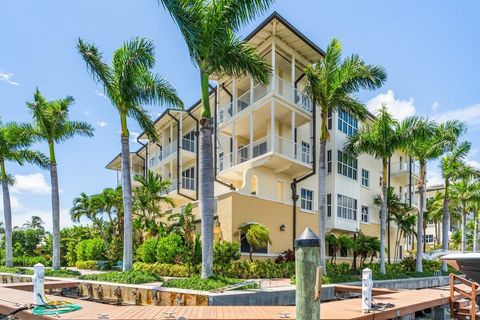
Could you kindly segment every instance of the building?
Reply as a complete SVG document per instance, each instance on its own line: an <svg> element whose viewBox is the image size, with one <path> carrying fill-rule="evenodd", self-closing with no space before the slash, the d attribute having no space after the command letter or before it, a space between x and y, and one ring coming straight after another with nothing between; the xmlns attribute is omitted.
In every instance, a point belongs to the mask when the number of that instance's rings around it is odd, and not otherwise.
<svg viewBox="0 0 480 320"><path fill-rule="evenodd" d="M317 190L318 137L320 117L308 97L303 92L306 82L303 71L305 67L322 59L324 52L277 13L273 13L246 38L272 66L274 76L269 87L258 84L248 77L217 79L217 86L211 89L211 105L215 106L214 117L215 129L214 144L216 175L215 193L216 199L216 221L215 234L217 239L242 242L242 253L249 250L237 228L244 222L258 222L268 227L272 241L270 246L254 254L258 256L274 257L293 246L293 240L308 226L318 233ZM362 123L349 114L340 112L329 115L328 124L332 137L327 146L328 167L327 186L327 215L326 228L331 232L353 234L361 230L365 234L379 237L379 208L374 205L374 199L381 191L381 162L367 155L361 155L356 159L344 154L343 149L347 136L356 132ZM160 137L160 143L151 143L143 133L137 140L144 146L131 155L133 166L132 174L142 174L147 170L152 170L173 181L170 194L175 200L179 207L198 198L198 142L197 135L200 101L187 110L167 110L154 122ZM391 158L389 183L404 201L416 206L417 200L414 190L418 176L418 167L407 155L400 153ZM389 245L393 256L397 227L391 223ZM120 171L120 157L118 155L106 168ZM351 253L345 252L342 258L348 260ZM400 246L400 257L402 253L403 240ZM373 121L372 114L367 121Z"/></svg>

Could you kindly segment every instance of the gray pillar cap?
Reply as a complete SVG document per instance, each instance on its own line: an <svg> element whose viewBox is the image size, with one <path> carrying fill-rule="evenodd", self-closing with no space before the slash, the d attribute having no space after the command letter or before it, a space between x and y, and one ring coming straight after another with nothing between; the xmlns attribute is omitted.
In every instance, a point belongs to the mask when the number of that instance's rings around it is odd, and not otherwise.
<svg viewBox="0 0 480 320"><path fill-rule="evenodd" d="M319 238L311 229L307 227L304 231L295 241L295 247L316 247L320 246L320 240Z"/></svg>

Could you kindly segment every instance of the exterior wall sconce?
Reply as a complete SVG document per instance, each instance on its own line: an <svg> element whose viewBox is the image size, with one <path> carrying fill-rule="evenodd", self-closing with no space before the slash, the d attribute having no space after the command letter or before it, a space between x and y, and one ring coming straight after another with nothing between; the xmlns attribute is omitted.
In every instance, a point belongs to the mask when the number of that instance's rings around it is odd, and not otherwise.
<svg viewBox="0 0 480 320"><path fill-rule="evenodd" d="M281 224L280 227L280 231L282 231L282 232L286 230L286 226L283 224Z"/></svg>

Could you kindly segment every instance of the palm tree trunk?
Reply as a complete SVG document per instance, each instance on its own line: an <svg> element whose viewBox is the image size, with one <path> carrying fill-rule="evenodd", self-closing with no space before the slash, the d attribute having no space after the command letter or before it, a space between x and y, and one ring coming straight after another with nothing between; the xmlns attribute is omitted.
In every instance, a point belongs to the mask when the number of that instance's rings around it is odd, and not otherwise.
<svg viewBox="0 0 480 320"><path fill-rule="evenodd" d="M6 173L4 162L3 161L0 163L1 167L1 178L3 193L3 204L5 227L5 237L6 249L5 253L6 267L13 267L12 241L12 220L11 205L9 191L8 181L8 177Z"/></svg>
<svg viewBox="0 0 480 320"><path fill-rule="evenodd" d="M461 228L462 234L461 247L461 249L464 253L466 250L466 232L467 234L466 225L466 217L467 213L465 209L463 210L462 211L462 224Z"/></svg>
<svg viewBox="0 0 480 320"><path fill-rule="evenodd" d="M199 170L200 176L200 190L199 197L201 220L202 259L202 266L201 277L205 278L213 275L213 233L214 203L214 179L213 156L212 138L213 132L209 102L209 78L208 74L201 72L202 101L202 111L200 125L200 132L199 136L200 140L200 166Z"/></svg>
<svg viewBox="0 0 480 320"><path fill-rule="evenodd" d="M50 168L52 195L52 219L53 239L52 243L53 247L52 260L52 268L56 270L60 269L61 265L60 250L60 203L59 196L58 175L58 171L55 154L53 141L49 141L50 163Z"/></svg>
<svg viewBox="0 0 480 320"><path fill-rule="evenodd" d="M426 162L421 161L420 165L419 190L419 212L417 222L417 242L416 265L416 272L423 272L423 266L422 262L423 256L423 252L424 248L421 245L425 243L424 234L424 227L423 222L424 218L423 213L424 209L425 193L425 180Z"/></svg>
<svg viewBox="0 0 480 320"><path fill-rule="evenodd" d="M473 251L477 251L478 249L478 217L476 213L474 215L474 226L473 243Z"/></svg>
<svg viewBox="0 0 480 320"><path fill-rule="evenodd" d="M387 159L383 159L383 168L382 191L382 202L380 220L381 229L380 236L380 274L386 274L385 264L386 230L387 201L388 191L387 189L388 169Z"/></svg>
<svg viewBox="0 0 480 320"><path fill-rule="evenodd" d="M442 227L442 249L444 252L448 251L449 247L448 248L449 238L450 219L448 206L449 204L449 196L448 192L449 184L449 180L445 181L445 190L443 206ZM446 262L442 262L442 271L444 272L448 272L448 268Z"/></svg>
<svg viewBox="0 0 480 320"><path fill-rule="evenodd" d="M126 130L126 135L122 133L121 139L122 153L122 181L123 203L124 208L123 239L123 265L122 270L127 271L132 269L133 260L133 256L132 252L133 248L132 233L132 198L131 175L130 153L129 148L129 141L128 130Z"/></svg>
<svg viewBox="0 0 480 320"><path fill-rule="evenodd" d="M323 268L323 273L327 274L325 255L325 230L326 208L326 166L325 162L326 158L326 140L321 138L319 146L319 159L318 182L318 224L319 228L320 250L320 262Z"/></svg>

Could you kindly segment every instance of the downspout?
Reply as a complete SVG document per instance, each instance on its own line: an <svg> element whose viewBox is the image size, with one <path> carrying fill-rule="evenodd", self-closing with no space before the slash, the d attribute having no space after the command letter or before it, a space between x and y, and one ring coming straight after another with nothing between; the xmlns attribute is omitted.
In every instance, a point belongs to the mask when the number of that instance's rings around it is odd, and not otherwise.
<svg viewBox="0 0 480 320"><path fill-rule="evenodd" d="M388 207L388 190L390 189L391 181L391 157L389 157L388 164L388 173L387 190L387 194L385 195L387 200L387 248L388 254L387 259L389 265L391 262L391 249L390 242L391 238L390 227L390 213Z"/></svg>
<svg viewBox="0 0 480 320"><path fill-rule="evenodd" d="M217 133L217 115L218 109L217 111L218 97L218 90L215 90L214 103L215 107L214 118L214 176L215 182L230 188L233 192L236 188L232 185L234 184L229 184L225 182L218 179L217 170L217 150L218 146ZM233 96L222 84L221 88L229 95L231 102L233 102ZM212 85L211 87L210 85L211 89L213 89Z"/></svg>
<svg viewBox="0 0 480 320"><path fill-rule="evenodd" d="M196 200L200 199L199 198L199 120L192 114L191 110L187 110L188 115L192 117L196 123L196 130L195 134L196 140L196 148L195 152L196 156L196 166L195 173L196 179L195 183L196 191Z"/></svg>
<svg viewBox="0 0 480 320"><path fill-rule="evenodd" d="M140 142L139 137L136 138L137 142L145 148L146 152L146 157L144 158L137 152L136 151L137 156L144 160L144 178L148 177L147 176L148 168L148 143L146 144L142 144L144 143Z"/></svg>
<svg viewBox="0 0 480 320"><path fill-rule="evenodd" d="M189 196L182 193L181 194L180 187L181 183L180 182L181 177L180 168L180 154L181 150L180 145L180 139L183 137L180 137L180 129L179 120L170 113L170 110L171 109L167 110L167 114L177 123L177 194L193 201L194 201L198 200Z"/></svg>
<svg viewBox="0 0 480 320"><path fill-rule="evenodd" d="M412 180L412 160L410 156L409 158L409 185L408 189L409 195L409 205L410 209L412 205L412 194L411 190ZM424 239L417 239L417 241L421 241ZM412 249L414 248L413 244L414 244L412 240Z"/></svg>
<svg viewBox="0 0 480 320"><path fill-rule="evenodd" d="M312 171L305 175L300 177L294 178L291 184L292 194L292 202L293 206L292 211L292 223L293 227L292 234L292 249L294 246L296 235L297 213L296 204L298 200L297 189L297 184L307 179L316 174L316 115L316 107L317 106L313 105L312 118L313 116L313 124L312 141L313 139L312 148Z"/></svg>

